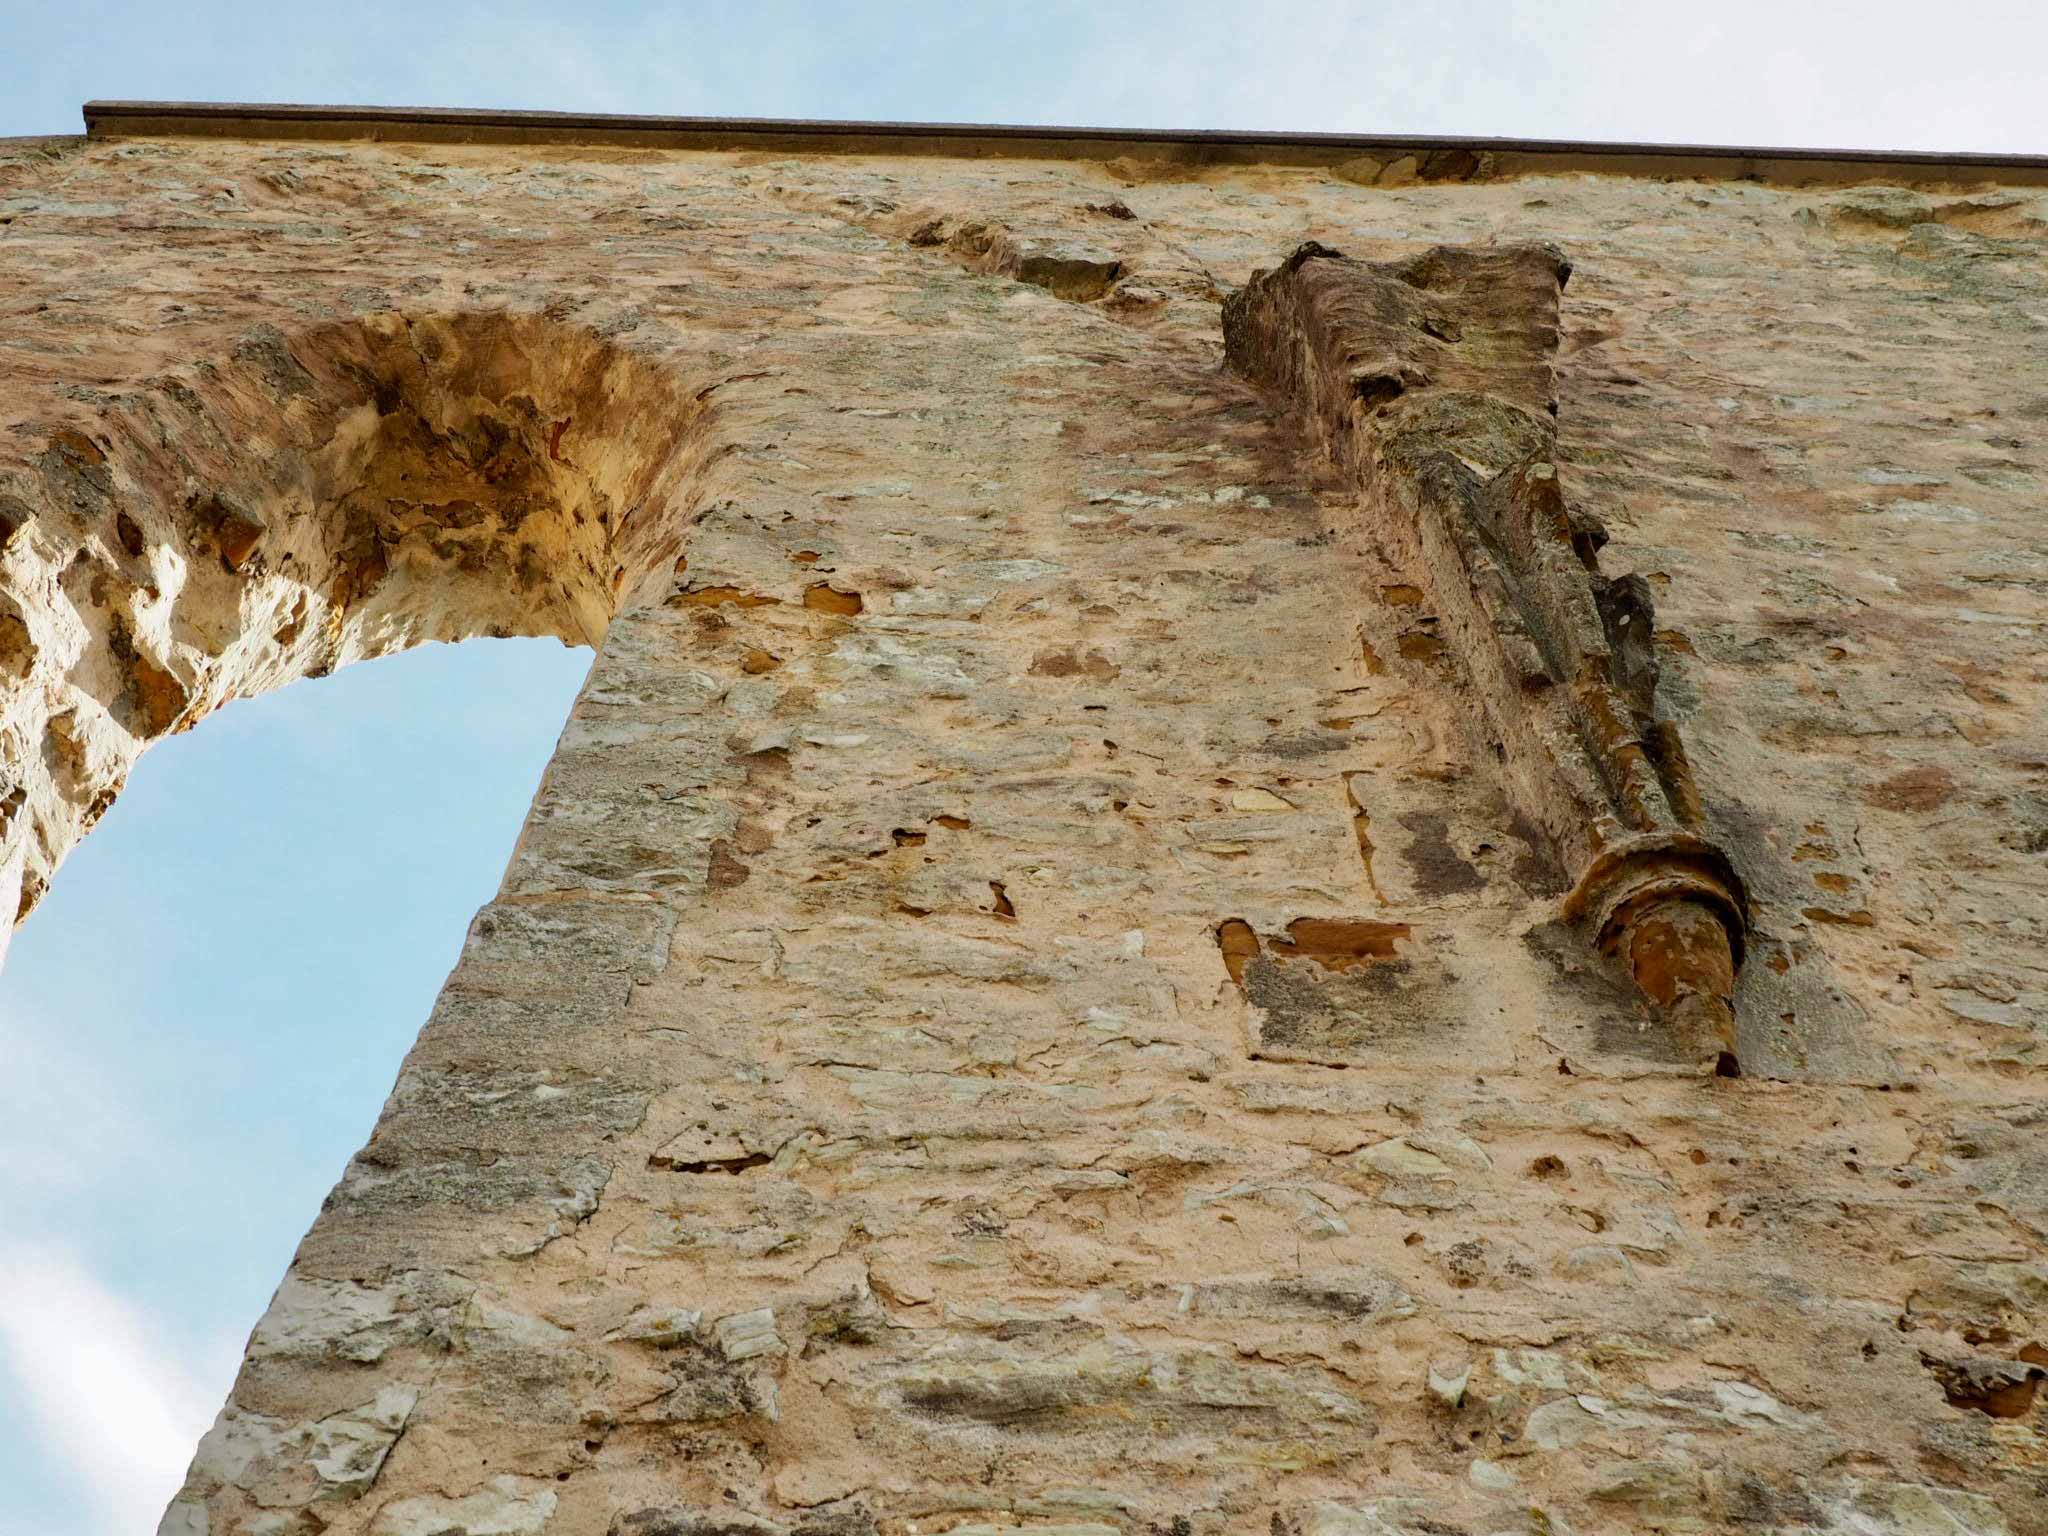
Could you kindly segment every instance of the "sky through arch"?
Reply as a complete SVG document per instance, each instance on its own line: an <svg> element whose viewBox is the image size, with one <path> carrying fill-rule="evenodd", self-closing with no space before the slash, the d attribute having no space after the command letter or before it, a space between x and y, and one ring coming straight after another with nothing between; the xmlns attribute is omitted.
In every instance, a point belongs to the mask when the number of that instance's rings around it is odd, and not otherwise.
<svg viewBox="0 0 2048 1536"><path fill-rule="evenodd" d="M69 859L45 904L15 936L0 1000L0 1230L0 1475L9 1489L0 1530L71 1536L149 1529L231 1381L251 1319L260 1315L311 1215L366 1134L460 947L469 918L492 894L592 653L548 638L426 645L232 705L146 755L115 807Z"/></svg>

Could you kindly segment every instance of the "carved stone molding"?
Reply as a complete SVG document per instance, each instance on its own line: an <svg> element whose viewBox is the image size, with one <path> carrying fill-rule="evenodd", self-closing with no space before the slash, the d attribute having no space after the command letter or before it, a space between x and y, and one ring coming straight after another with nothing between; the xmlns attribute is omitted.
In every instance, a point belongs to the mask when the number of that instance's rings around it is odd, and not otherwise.
<svg viewBox="0 0 2048 1536"><path fill-rule="evenodd" d="M1676 722L1658 713L1651 594L1641 576L1604 576L1598 561L1606 530L1567 500L1557 464L1554 375L1560 297L1571 267L1555 246L1437 247L1401 261L1371 265L1309 242L1224 302L1227 361L1304 417L1403 558L1420 571L1514 804L1545 832L1576 881L1564 907L1602 953L1618 958L1673 1030L1683 1056L1728 1075L1736 1072L1733 996L1747 923L1746 896L1732 862L1707 834L1698 790Z"/></svg>

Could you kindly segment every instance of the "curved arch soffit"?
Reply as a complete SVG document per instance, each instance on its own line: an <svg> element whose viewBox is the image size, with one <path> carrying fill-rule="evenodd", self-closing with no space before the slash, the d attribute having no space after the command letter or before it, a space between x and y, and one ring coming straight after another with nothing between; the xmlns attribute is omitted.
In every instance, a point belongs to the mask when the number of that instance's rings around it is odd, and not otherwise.
<svg viewBox="0 0 2048 1536"><path fill-rule="evenodd" d="M26 451L0 467L0 906L18 880L17 923L38 903L57 864L111 804L143 749L230 701L429 640L548 634L572 644L598 644L613 616L674 564L708 452L708 395L658 362L583 328L533 314L388 312L286 334L266 325L247 331L229 356L95 395L98 415L29 430Z"/></svg>

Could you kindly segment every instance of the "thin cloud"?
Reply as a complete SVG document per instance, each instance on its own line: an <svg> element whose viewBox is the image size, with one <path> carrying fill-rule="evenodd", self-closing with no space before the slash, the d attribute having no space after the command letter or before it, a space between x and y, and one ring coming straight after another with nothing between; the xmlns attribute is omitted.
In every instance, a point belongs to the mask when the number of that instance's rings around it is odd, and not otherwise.
<svg viewBox="0 0 2048 1536"><path fill-rule="evenodd" d="M75 1215L79 1200L106 1187L109 1168L119 1167L152 1144L131 1084L109 1071L105 1063L65 1040L57 1028L30 1019L10 1003L0 1005L0 1052L9 1067L0 1077L0 1166L7 1176L0 1183L0 1220L9 1226L38 1221L59 1208Z"/></svg>
<svg viewBox="0 0 2048 1536"><path fill-rule="evenodd" d="M106 1287L71 1248L49 1240L29 1240L0 1255L0 1356L45 1453L67 1465L97 1505L102 1529L110 1535L152 1530L180 1480L232 1372L232 1357L201 1363L178 1359L161 1345L142 1308Z"/></svg>

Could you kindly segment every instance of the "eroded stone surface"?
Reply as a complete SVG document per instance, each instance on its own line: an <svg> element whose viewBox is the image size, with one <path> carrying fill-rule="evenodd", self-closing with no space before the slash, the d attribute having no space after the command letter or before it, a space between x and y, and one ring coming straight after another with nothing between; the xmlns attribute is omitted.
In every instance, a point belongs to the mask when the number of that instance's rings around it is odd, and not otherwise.
<svg viewBox="0 0 2048 1536"><path fill-rule="evenodd" d="M8 827L30 902L149 741L240 695L417 640L508 629L603 641L517 850L369 1141L311 1228L165 1529L214 1536L705 1533L1608 1531L2041 1532L2043 1395L2011 1417L2048 1323L2039 1115L2044 925L2040 498L2048 404L2039 194L1568 177L1489 182L1440 165L1301 170L162 140L0 151L0 654ZM1556 317L1557 467L1612 537L1601 564L1656 594L1657 707L1682 726L1710 817L1755 901L1737 1008L1745 1078L1693 1076L1630 989L1558 921L1569 872L1472 729L1431 584L1288 417L1223 368L1219 299L1308 239L1380 262L1447 244L1551 242L1575 267Z"/></svg>

